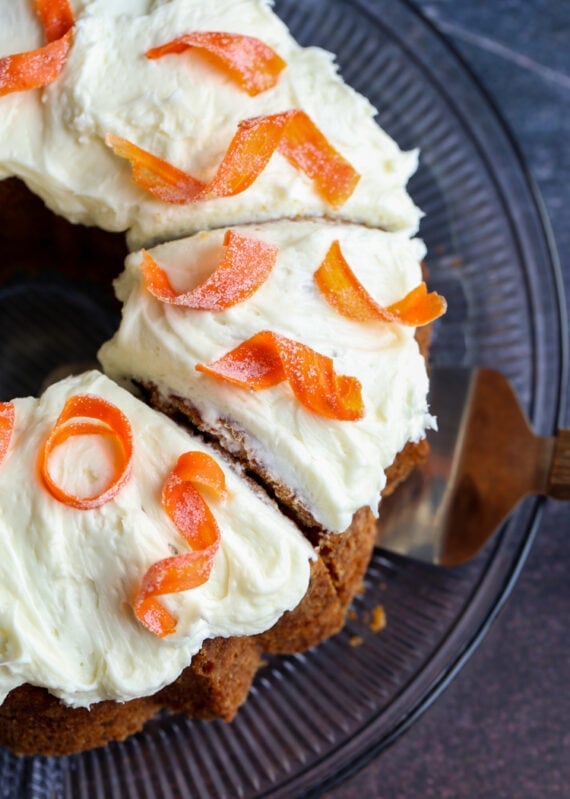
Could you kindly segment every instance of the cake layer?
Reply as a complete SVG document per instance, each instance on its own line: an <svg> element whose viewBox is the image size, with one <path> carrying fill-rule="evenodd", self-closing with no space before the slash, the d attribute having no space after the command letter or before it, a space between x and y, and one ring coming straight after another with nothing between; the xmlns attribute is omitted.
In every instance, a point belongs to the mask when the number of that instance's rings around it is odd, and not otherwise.
<svg viewBox="0 0 570 799"><path fill-rule="evenodd" d="M307 590L314 551L295 526L282 516L260 491L251 487L223 457L99 373L93 371L52 385L39 399L14 399L14 430L3 461L0 453L0 538L4 555L0 560L0 701L13 689L25 683L44 687L69 706L79 707L109 699L122 701L151 695L175 681L207 638L254 635L270 629L283 613L296 607ZM148 569L160 560L191 550L168 514L160 497L166 480L180 455L188 451L209 454L224 474L228 495L222 500L206 488L203 496L220 529L220 541L209 579L194 589L170 593L159 600L176 620L176 631L159 639L136 618L131 605ZM96 507L74 507L59 490L74 498L99 494L113 477L116 442L111 433L84 429L53 441L48 460L51 488L37 459L68 398L87 395L105 399L124 414L132 431L133 455L129 475L113 498ZM72 424L94 423L79 417ZM0 423L0 452L3 427Z"/></svg>
<svg viewBox="0 0 570 799"><path fill-rule="evenodd" d="M0 96L0 176L18 175L56 212L75 222L93 224L108 230L129 230L132 246L225 225L287 217L326 215L390 229L416 230L420 214L404 188L417 163L416 152L404 153L374 121L375 109L341 80L332 56L317 48L300 48L265 0L162 0L72 0L76 21L71 48L61 75L49 86ZM277 150L252 185L236 195L171 205L155 198L132 182L130 163L115 155L106 142L108 134L124 138L206 184L214 177L242 121L299 109L305 112L333 147L360 175L355 190L340 207L334 207L317 192L314 181ZM221 68L195 49L150 60L144 53L188 33L214 31L253 36L272 48L286 63L275 86L251 97ZM41 46L45 41L31 0L0 0L0 56Z"/></svg>
<svg viewBox="0 0 570 799"><path fill-rule="evenodd" d="M421 241L353 225L312 221L281 222L232 228L234 233L276 248L276 261L267 279L250 297L224 310L197 310L163 301L146 289L141 266L146 256L139 252L128 257L125 270L116 283L117 295L124 305L121 325L115 336L98 353L106 372L116 379L130 378L152 389L158 404L177 407L274 486L280 486L287 503L302 507L305 522L336 532L346 530L358 508L368 506L376 512L379 496L387 481L384 473L408 441L418 442L433 423L427 405L428 381L424 358L419 349L412 326L379 321L363 322L346 318L325 300L313 277L334 241L338 241L354 274L382 307L399 301L422 280L421 260L425 250ZM198 364L210 364L261 331L269 331L300 343L331 359L337 374L359 381L364 409L363 417L352 421L324 418L301 404L286 381L257 391L226 383L196 369ZM213 273L223 256L226 231L217 230L158 246L149 254L166 273L174 292L187 292Z"/></svg>

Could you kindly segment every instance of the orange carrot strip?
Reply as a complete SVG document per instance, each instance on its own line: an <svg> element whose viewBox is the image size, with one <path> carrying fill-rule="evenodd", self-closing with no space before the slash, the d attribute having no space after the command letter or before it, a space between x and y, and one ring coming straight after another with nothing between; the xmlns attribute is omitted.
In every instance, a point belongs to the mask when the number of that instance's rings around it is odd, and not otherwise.
<svg viewBox="0 0 570 799"><path fill-rule="evenodd" d="M217 67L221 67L234 82L252 97L275 86L280 73L287 63L269 46L255 37L221 32L195 32L183 35L164 45L148 50L145 56L150 59L156 59L168 54L178 54L190 48L195 48Z"/></svg>
<svg viewBox="0 0 570 799"><path fill-rule="evenodd" d="M321 292L328 303L344 316L359 321L373 321L394 322L410 326L421 326L429 323L446 312L446 300L435 292L427 293L427 285L423 282L407 294L402 300L387 307L380 306L369 294L355 275L343 255L339 241L335 240L331 245L320 267L315 273L314 278Z"/></svg>
<svg viewBox="0 0 570 799"><path fill-rule="evenodd" d="M163 595L193 589L207 581L212 569L215 555L219 547L220 533L215 519L197 488L208 490L219 499L223 499L226 493L225 476L219 464L208 454L200 452L187 452L180 457L168 476L162 492L162 506L193 551L169 557L155 563L147 570L133 603L135 615L150 631L159 637L173 633L177 622L156 598Z"/></svg>
<svg viewBox="0 0 570 799"><path fill-rule="evenodd" d="M258 333L221 357L208 366L203 364L197 364L196 370L238 386L256 391L272 387L287 379L276 344L276 336L269 331Z"/></svg>
<svg viewBox="0 0 570 799"><path fill-rule="evenodd" d="M177 168L122 138L111 134L107 134L105 143L112 148L116 155L129 161L132 167L132 181L166 203L175 204L185 204L193 200L203 189L205 185Z"/></svg>
<svg viewBox="0 0 570 799"><path fill-rule="evenodd" d="M353 193L359 180L360 176L348 161L336 151L306 113L299 111L292 111L289 123L279 146L279 151L297 168L302 171L314 182L318 192L325 201L334 208L341 207Z"/></svg>
<svg viewBox="0 0 570 799"><path fill-rule="evenodd" d="M394 316L403 324L414 326L421 326L427 324L443 315L447 308L446 300L436 292L428 292L426 283L422 281L418 286L413 289L401 300L388 306L387 311Z"/></svg>
<svg viewBox="0 0 570 799"><path fill-rule="evenodd" d="M0 465L6 457L11 441L15 420L15 408L12 402L0 402Z"/></svg>
<svg viewBox="0 0 570 799"><path fill-rule="evenodd" d="M228 229L225 235L223 244L225 249L223 258L216 270L203 282L193 290L178 294L173 289L166 273L154 260L148 252L143 250L143 258L141 268L146 289L160 301L193 309L221 311L247 299L265 282L277 258L278 248L255 238L247 237Z"/></svg>
<svg viewBox="0 0 570 799"><path fill-rule="evenodd" d="M201 364L196 365L196 370L241 387L256 390L268 388L287 380L296 398L307 409L326 418L349 421L362 418L364 411L360 384L357 378L336 374L332 359L317 352L305 345L269 331L262 331L244 342L208 366Z"/></svg>
<svg viewBox="0 0 570 799"><path fill-rule="evenodd" d="M225 475L222 469L214 458L207 454L199 451L190 451L180 456L173 470L174 474L181 480L191 482L194 486L209 491L218 499L224 499L226 495Z"/></svg>
<svg viewBox="0 0 570 799"><path fill-rule="evenodd" d="M278 150L297 168L305 172L314 183L317 191L325 201L334 207L340 207L354 191L360 176L354 169L333 147L305 113L299 109L282 113L252 118L241 122L213 179L205 185L177 168L124 140L110 134L105 139L117 155L130 161L133 168L132 180L139 186L165 202L181 204L237 195L250 187L265 168L274 152Z"/></svg>
<svg viewBox="0 0 570 799"><path fill-rule="evenodd" d="M71 44L72 31L70 30L61 37L35 50L7 56L0 59L0 96L41 87L53 82L59 75L65 63Z"/></svg>
<svg viewBox="0 0 570 799"><path fill-rule="evenodd" d="M51 42L61 38L72 28L75 22L73 12L69 4L68 0L35 0L35 8L43 27L47 42Z"/></svg>
<svg viewBox="0 0 570 799"><path fill-rule="evenodd" d="M248 119L241 122L213 179L203 189L197 200L206 200L218 197L235 196L250 187L265 168L274 152L279 146L287 126L288 118L284 113L270 116L262 116Z"/></svg>
<svg viewBox="0 0 570 799"><path fill-rule="evenodd" d="M86 394L74 396L68 399L61 413L39 452L38 465L39 472L45 486L55 499L69 506L80 509L90 509L99 507L114 498L130 476L133 451L132 431L128 419L116 406L100 397ZM78 435L96 435L112 436L119 444L114 465L112 478L106 488L94 495L86 497L79 497L68 493L54 482L49 471L49 458L53 451L71 437ZM88 419L93 421L75 421L79 418Z"/></svg>

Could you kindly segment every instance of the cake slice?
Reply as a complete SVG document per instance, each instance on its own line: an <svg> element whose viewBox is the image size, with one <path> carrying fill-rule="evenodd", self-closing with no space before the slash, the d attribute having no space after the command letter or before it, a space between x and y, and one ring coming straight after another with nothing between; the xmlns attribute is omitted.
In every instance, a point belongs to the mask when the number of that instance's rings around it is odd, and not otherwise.
<svg viewBox="0 0 570 799"><path fill-rule="evenodd" d="M123 304L122 321L116 335L100 349L99 357L107 374L118 380L129 379L146 390L154 404L168 412L181 411L193 424L242 461L304 525L328 532L344 532L358 509L366 507L376 514L379 497L387 482L386 472L403 450L408 458L434 423L427 406L428 378L424 356L418 344L415 325L395 316L364 320L349 318L332 304L317 282L317 272L334 250L379 307L392 308L421 285L424 247L420 241L355 225L312 221L285 221L206 232L130 255L115 288ZM247 371L254 355L246 349L266 345L268 341L286 347L279 355L290 359L292 347L298 362L289 365L292 371L302 368L301 359L310 356L309 373L324 364L335 376L318 374L313 387L317 405L329 377L359 392L360 410L331 415L306 403L293 378L262 387L220 378L215 369L238 352L246 357L236 368ZM237 262L240 257L238 244L244 248L245 273L250 280L257 249L272 253L273 265L257 287L227 307L209 309L184 299L205 295L227 267L233 247Z"/></svg>
<svg viewBox="0 0 570 799"><path fill-rule="evenodd" d="M177 0L122 2L115 0L71 0L74 19L60 69L44 87L4 92L0 81L0 177L19 176L52 210L68 219L115 231L128 230L132 247L216 227L286 217L327 216L394 230L416 231L420 214L404 188L416 166L417 152L404 153L374 121L375 109L341 80L332 56L321 49L299 47L266 0ZM45 46L46 37L31 0L0 0L0 57ZM267 73L267 79L250 87L246 79Z"/></svg>
<svg viewBox="0 0 570 799"><path fill-rule="evenodd" d="M164 706L196 717L231 719L246 696L263 651L299 651L340 629L347 600L336 591L324 561L296 527L227 458L95 371L53 384L39 399L27 398L0 404L0 538L3 550L0 571L0 743L22 753L64 754L124 738ZM203 554L206 545L184 539L185 514L196 520L195 494L186 495L177 483L166 501L164 489L185 452L210 464L204 473L186 474L216 522L220 540L211 553L211 563L191 590L177 580L192 579L192 564L171 561L191 551ZM355 538L369 554L373 536L371 521L362 515L354 527ZM167 593L153 593L157 585L157 564L163 564ZM364 567L343 584L352 595L359 586ZM339 550L338 567L347 556Z"/></svg>

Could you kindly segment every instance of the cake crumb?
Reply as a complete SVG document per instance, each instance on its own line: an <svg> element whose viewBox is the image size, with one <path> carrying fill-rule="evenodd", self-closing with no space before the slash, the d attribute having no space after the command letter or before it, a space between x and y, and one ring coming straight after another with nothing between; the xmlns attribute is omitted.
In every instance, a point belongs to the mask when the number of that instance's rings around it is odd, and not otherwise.
<svg viewBox="0 0 570 799"><path fill-rule="evenodd" d="M385 611L383 605L378 605L374 607L372 613L372 617L369 625L371 630L376 633L379 632L385 628L387 623Z"/></svg>
<svg viewBox="0 0 570 799"><path fill-rule="evenodd" d="M364 643L364 639L360 636L358 635L354 635L349 638L349 642L350 646L355 647L362 645Z"/></svg>

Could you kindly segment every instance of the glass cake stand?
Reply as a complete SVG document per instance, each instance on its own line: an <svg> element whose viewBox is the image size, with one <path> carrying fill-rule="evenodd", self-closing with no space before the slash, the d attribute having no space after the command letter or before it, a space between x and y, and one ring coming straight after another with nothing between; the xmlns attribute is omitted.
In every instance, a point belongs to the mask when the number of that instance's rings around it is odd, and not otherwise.
<svg viewBox="0 0 570 799"><path fill-rule="evenodd" d="M120 799L145 796L149 799L312 796L333 787L395 740L439 694L478 644L512 588L530 547L540 519L541 501L532 498L521 504L478 558L463 567L443 571L376 550L367 574L365 595L357 599L345 630L307 655L270 659L257 676L249 699L232 724L193 722L179 716L160 715L127 741L77 756L18 758L0 749L1 795L23 799L57 798ZM487 96L452 49L405 0L277 0L276 9L303 44L317 44L335 52L344 78L379 108L379 120L403 148L421 147L421 166L409 189L426 214L420 233L428 244L430 284L448 298L449 312L436 326L431 358L438 364L482 364L502 370L512 381L534 426L543 435L551 434L559 423L560 404L566 388L565 324L560 274L539 200L518 151ZM110 280L120 271L124 245L119 237L102 236L49 217L37 201L19 239L10 238L20 222L17 203L10 204L13 224L3 225L7 256L0 267L0 400L40 391L47 376L63 362L92 360L100 343L112 334L119 314L110 294ZM389 621L383 632L374 633L369 619L381 604Z"/></svg>

